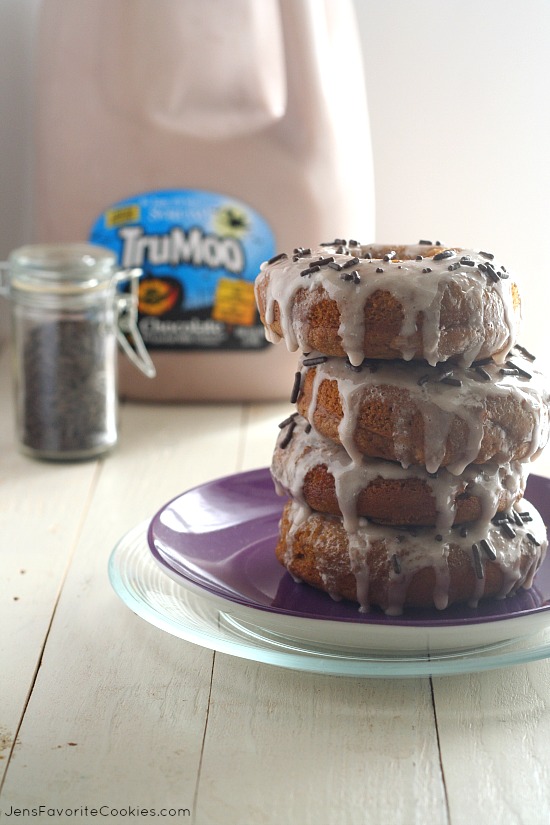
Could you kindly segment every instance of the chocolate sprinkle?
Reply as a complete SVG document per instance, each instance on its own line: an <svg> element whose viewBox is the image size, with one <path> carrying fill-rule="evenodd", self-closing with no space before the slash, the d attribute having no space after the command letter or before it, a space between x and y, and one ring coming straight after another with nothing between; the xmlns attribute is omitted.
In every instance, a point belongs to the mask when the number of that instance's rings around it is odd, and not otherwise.
<svg viewBox="0 0 550 825"><path fill-rule="evenodd" d="M514 348L518 350L527 360L534 361L536 360L536 356L531 353L525 348L518 344L514 344Z"/></svg>
<svg viewBox="0 0 550 825"><path fill-rule="evenodd" d="M282 449L286 449L292 439L295 427L296 427L296 421L292 420L289 425L286 434L278 446Z"/></svg>
<svg viewBox="0 0 550 825"><path fill-rule="evenodd" d="M391 251L385 255L384 256L383 260L386 262L389 262L395 257L396 253L395 251Z"/></svg>
<svg viewBox="0 0 550 825"><path fill-rule="evenodd" d="M480 251L479 254L484 257L490 260L493 260L494 258L494 254L483 251Z"/></svg>
<svg viewBox="0 0 550 825"><path fill-rule="evenodd" d="M434 261L438 261L446 259L453 256L455 253L451 250L444 250L444 251L437 253L433 258Z"/></svg>
<svg viewBox="0 0 550 825"><path fill-rule="evenodd" d="M466 537L468 534L468 529L466 526L462 526L460 529L460 536L462 537Z"/></svg>
<svg viewBox="0 0 550 825"><path fill-rule="evenodd" d="M434 244L429 240L421 239L420 241L419 239L418 245L426 245L431 246Z"/></svg>
<svg viewBox="0 0 550 825"><path fill-rule="evenodd" d="M270 265L284 259L287 259L288 257L287 253L283 252L271 258L267 261L267 264Z"/></svg>
<svg viewBox="0 0 550 825"><path fill-rule="evenodd" d="M343 264L343 269L348 269L355 266L360 263L360 259L358 257L354 256L354 257L350 259Z"/></svg>
<svg viewBox="0 0 550 825"><path fill-rule="evenodd" d="M492 380L490 374L481 366L476 366L475 369L476 373L482 377L484 381L490 381Z"/></svg>
<svg viewBox="0 0 550 825"><path fill-rule="evenodd" d="M290 401L291 404L295 404L297 402L300 390L301 384L301 372L299 371L295 373L294 383L291 394Z"/></svg>
<svg viewBox="0 0 550 825"><path fill-rule="evenodd" d="M334 261L328 264L329 268L331 268L337 271L341 271L342 269L342 265Z"/></svg>
<svg viewBox="0 0 550 825"><path fill-rule="evenodd" d="M493 264L487 264L486 267L487 272L486 273L492 281L496 283L500 280L500 276L496 271L492 265Z"/></svg>
<svg viewBox="0 0 550 825"><path fill-rule="evenodd" d="M472 546L472 550L473 562L476 575L478 579L484 579L484 572L480 552L478 546L474 543Z"/></svg>
<svg viewBox="0 0 550 825"><path fill-rule="evenodd" d="M376 273L380 274L384 272L384 269L380 267L377 267L376 272Z"/></svg>
<svg viewBox="0 0 550 825"><path fill-rule="evenodd" d="M300 271L300 276L305 277L303 276L308 276L315 273L320 271L320 266L316 264L311 266L304 270Z"/></svg>
<svg viewBox="0 0 550 825"><path fill-rule="evenodd" d="M287 426L297 417L298 413L293 413L278 425L279 429L283 429Z"/></svg>
<svg viewBox="0 0 550 825"><path fill-rule="evenodd" d="M507 359L506 366L514 371L521 376L528 379L532 379L532 374L522 368L511 361Z"/></svg>
<svg viewBox="0 0 550 825"><path fill-rule="evenodd" d="M488 557L490 559L494 561L497 557L494 549L490 543L487 539L481 539L479 544Z"/></svg>
<svg viewBox="0 0 550 825"><path fill-rule="evenodd" d="M303 366L310 367L325 363L329 360L327 356L317 356L315 357L307 358L303 360Z"/></svg>
<svg viewBox="0 0 550 825"><path fill-rule="evenodd" d="M520 515L516 510L512 510L512 515L513 519L518 526L523 526L523 521Z"/></svg>
<svg viewBox="0 0 550 825"><path fill-rule="evenodd" d="M513 527L512 527L508 521L502 521L501 526L502 532L509 538L515 538L517 534Z"/></svg>
<svg viewBox="0 0 550 825"><path fill-rule="evenodd" d="M527 532L526 535L529 541L538 547L540 544L536 538L531 532Z"/></svg>

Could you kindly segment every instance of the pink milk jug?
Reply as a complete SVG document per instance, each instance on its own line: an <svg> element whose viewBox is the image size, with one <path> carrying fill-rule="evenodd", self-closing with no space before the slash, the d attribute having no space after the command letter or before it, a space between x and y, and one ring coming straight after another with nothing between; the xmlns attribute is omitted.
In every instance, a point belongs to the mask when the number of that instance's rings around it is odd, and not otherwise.
<svg viewBox="0 0 550 825"><path fill-rule="evenodd" d="M143 269L139 287L139 328L157 370L153 381L120 362L119 386L122 397L160 401L286 399L290 394L297 357L266 340L254 302L253 283L261 263L279 252L345 237L373 240L373 186L369 126L360 52L352 4L346 0L78 0L43 0L40 20L37 91L36 161L34 173L35 240L41 242L87 241L112 249L122 267Z"/></svg>

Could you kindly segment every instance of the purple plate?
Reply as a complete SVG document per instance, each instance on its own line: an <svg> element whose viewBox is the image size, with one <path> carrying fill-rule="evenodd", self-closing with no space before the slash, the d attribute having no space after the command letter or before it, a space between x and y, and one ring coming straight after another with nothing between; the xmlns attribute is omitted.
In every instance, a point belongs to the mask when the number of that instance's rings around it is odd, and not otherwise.
<svg viewBox="0 0 550 825"><path fill-rule="evenodd" d="M416 627L454 627L528 616L547 611L550 606L550 552L538 571L533 588L502 600L483 600L477 608L454 604L441 613L435 609L408 609L400 617L389 617L376 609L363 615L353 603L333 600L326 594L303 584L297 584L277 561L274 551L284 500L276 495L269 470L263 468L214 480L185 492L163 506L151 520L148 531L148 547L155 560L171 577L208 595L245 607L298 618L326 620L361 624ZM550 479L531 474L524 497L538 509L545 522L550 521Z"/></svg>

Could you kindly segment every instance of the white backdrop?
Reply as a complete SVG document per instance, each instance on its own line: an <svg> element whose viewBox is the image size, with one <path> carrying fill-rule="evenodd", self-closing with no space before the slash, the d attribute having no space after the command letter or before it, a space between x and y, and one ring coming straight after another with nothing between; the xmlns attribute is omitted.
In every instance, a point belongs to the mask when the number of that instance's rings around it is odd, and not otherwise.
<svg viewBox="0 0 550 825"><path fill-rule="evenodd" d="M546 330L550 250L546 250L550 209L550 1L538 0L355 0L362 43L371 121L375 175L377 240L392 242L413 242L422 237L494 250L523 282L524 312L523 342L541 354L548 349ZM30 238L30 165L33 159L30 132L33 107L32 69L34 24L40 0L0 0L0 258Z"/></svg>

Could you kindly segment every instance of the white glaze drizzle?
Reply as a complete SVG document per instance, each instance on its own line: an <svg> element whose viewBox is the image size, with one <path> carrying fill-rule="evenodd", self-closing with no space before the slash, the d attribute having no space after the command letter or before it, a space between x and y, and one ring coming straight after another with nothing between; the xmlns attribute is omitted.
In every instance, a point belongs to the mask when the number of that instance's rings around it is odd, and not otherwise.
<svg viewBox="0 0 550 825"><path fill-rule="evenodd" d="M377 245L349 245L322 246L298 255L282 257L262 264L255 286L258 304L265 306L265 326L267 339L275 343L281 339L269 328L273 324L275 303L279 306L282 337L290 351L310 349L307 338L308 317L321 287L336 302L340 317L339 334L343 348L352 364L360 364L365 356L364 345L365 334L364 305L368 298L378 290L390 292L399 302L403 310L403 319L399 337L392 343L405 361L422 356L431 366L454 356L468 367L473 362L484 345L493 353L507 351L515 343L519 318L513 304L512 281L505 269L485 254L471 250L413 245L398 248L400 257L386 262L383 255L392 247ZM440 320L441 296L451 281L460 287L467 311L461 352L447 352L441 344L442 332ZM324 263L318 271L304 275L317 261L333 257L335 266L348 265L356 256L359 260L345 271L357 271L357 282L342 280L342 272ZM419 313L422 317L422 352L417 354L411 340L417 329L417 320ZM493 311L496 315L491 326L485 322L484 297L491 295ZM296 295L301 290L303 299L299 313L293 311ZM503 276L491 278L483 268L492 267ZM435 260L443 252L448 252L450 256Z"/></svg>
<svg viewBox="0 0 550 825"><path fill-rule="evenodd" d="M459 476L467 465L475 461L479 455L485 424L488 399L497 399L504 405L509 398L517 401L517 412L524 416L527 427L526 439L521 446L523 460L531 460L539 454L550 438L550 395L545 377L522 356L514 353L513 362L532 377L501 374L501 367L493 362L482 367L491 380L483 380L474 369L453 367L452 377L461 385L450 385L441 380L442 370L438 367L430 367L420 362L386 361L369 362L360 372L349 368L344 358L328 358L325 363L312 367L315 371L312 396L307 415L309 421L314 423L319 390L324 380L336 381L343 413L338 430L340 441L352 459L358 462L361 457L354 438L361 405L375 401L385 387L395 387L406 391L402 405L394 414L392 438L395 445L397 459L405 468L415 463L412 445L415 439L409 427L413 409L418 410L423 417L425 438L424 450L426 470L436 472L444 460L447 437L452 420L457 416L465 423L468 440L447 470ZM507 461L511 456L504 454L492 457L498 461ZM369 370L370 363L375 363L375 372ZM302 373L311 367L302 367Z"/></svg>
<svg viewBox="0 0 550 825"><path fill-rule="evenodd" d="M436 477L430 477L422 466L412 466L405 470L396 462L361 457L360 462L352 461L343 447L322 437L312 429L308 432L307 422L296 414L280 432L272 460L271 471L277 493L282 496L289 496L302 507L302 517L309 515L304 493L304 481L309 471L320 465L326 466L334 479L336 497L346 531L351 534L358 528L360 518L357 512L357 500L360 492L378 479L398 480L419 478L427 483L435 502L436 520L435 525L436 531L448 530L454 522L457 495L464 493L477 497L481 506L481 519L487 525L495 514L501 497L506 490L506 501L512 502L522 496L530 465L518 462L508 462L504 464L469 465L459 478L441 467Z"/></svg>

